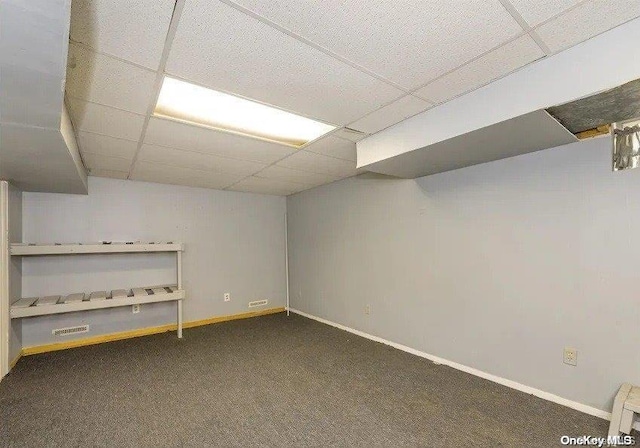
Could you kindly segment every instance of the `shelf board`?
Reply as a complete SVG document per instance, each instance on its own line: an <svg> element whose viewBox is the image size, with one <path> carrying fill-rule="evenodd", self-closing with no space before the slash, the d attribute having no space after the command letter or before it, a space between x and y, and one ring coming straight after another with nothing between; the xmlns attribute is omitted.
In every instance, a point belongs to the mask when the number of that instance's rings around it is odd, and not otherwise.
<svg viewBox="0 0 640 448"><path fill-rule="evenodd" d="M161 252L179 252L184 250L182 243L160 243L156 244L142 243L129 244L121 243L104 244L100 243L80 244L44 244L30 245L22 243L11 244L10 253L13 256L63 255L68 254L97 254L120 253Z"/></svg>
<svg viewBox="0 0 640 448"><path fill-rule="evenodd" d="M177 290L171 293L158 294L107 299L101 300L85 301L38 306L16 307L11 307L10 314L11 318L19 318L72 312L89 310L118 307L141 304L185 300L185 290Z"/></svg>

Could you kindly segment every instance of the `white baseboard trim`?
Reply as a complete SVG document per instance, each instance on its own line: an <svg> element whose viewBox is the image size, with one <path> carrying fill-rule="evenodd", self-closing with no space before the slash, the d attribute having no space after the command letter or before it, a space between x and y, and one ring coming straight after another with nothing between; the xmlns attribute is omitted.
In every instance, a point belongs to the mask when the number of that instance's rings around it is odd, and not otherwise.
<svg viewBox="0 0 640 448"><path fill-rule="evenodd" d="M607 420L611 420L611 413L571 400L504 378L458 363L423 352L404 345L389 341L379 337L315 316L309 314L293 308L289 308L291 312L343 330L376 342L382 343L403 351L429 360L436 364L441 364L505 386L573 409L581 412ZM636 422L634 428L640 430L640 422Z"/></svg>

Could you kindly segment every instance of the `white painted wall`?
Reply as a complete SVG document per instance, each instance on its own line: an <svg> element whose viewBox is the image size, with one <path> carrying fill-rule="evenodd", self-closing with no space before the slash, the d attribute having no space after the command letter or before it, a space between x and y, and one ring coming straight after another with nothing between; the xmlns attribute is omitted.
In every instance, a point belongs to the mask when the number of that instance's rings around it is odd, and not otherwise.
<svg viewBox="0 0 640 448"><path fill-rule="evenodd" d="M22 235L22 192L14 186L9 183L8 207L9 215L9 243L20 242ZM14 257L10 257L9 262L9 296L12 300L16 300L21 297L21 281L22 263L21 259ZM9 344L9 360L13 361L19 356L22 349L22 328L21 321L13 319L10 321Z"/></svg>
<svg viewBox="0 0 640 448"><path fill-rule="evenodd" d="M640 329L639 247L636 236L640 227L640 170L612 173L609 138L602 138L413 180L402 180L364 175L306 191L288 198L291 307L302 311L401 344L603 410L610 410L613 396L622 382L640 383L640 365L637 354ZM578 348L578 367L563 365L562 353L565 346ZM365 304L371 305L371 315L364 315Z"/></svg>
<svg viewBox="0 0 640 448"><path fill-rule="evenodd" d="M260 195L90 177L89 196L40 193L23 193L23 242L74 242L108 240L117 241L181 241L186 247L183 257L183 279L187 294L184 309L184 320L190 321L248 311L247 302L259 299L269 299L268 307L285 306L284 216L287 203L283 197ZM175 255L134 254L130 255L99 255L23 258L23 295L61 294L175 282ZM91 326L91 333L78 335L79 338L175 322L175 304L143 305L140 314L132 315L130 307L23 319L23 343L25 347L64 340L51 336L51 329L87 323ZM232 292L232 302L223 302L223 292Z"/></svg>

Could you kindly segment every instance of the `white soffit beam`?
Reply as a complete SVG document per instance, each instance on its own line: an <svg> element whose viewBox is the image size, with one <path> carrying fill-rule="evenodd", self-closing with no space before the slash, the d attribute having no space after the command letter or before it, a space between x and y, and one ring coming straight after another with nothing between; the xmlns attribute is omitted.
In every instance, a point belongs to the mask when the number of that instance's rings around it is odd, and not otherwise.
<svg viewBox="0 0 640 448"><path fill-rule="evenodd" d="M62 192L67 193L87 193L87 176L78 149L72 125L64 103L64 91L70 20L70 1L58 0L46 2L24 2L13 0L6 0L2 3L0 20L0 178L11 181L24 191Z"/></svg>
<svg viewBox="0 0 640 448"><path fill-rule="evenodd" d="M377 162L425 147L542 109L567 102L609 89L640 77L640 58L630 58L628 53L632 43L640 41L640 19L635 19L618 27L553 56L536 62L508 76L458 98L417 115L358 142L357 147L358 168L374 171L373 166ZM608 62L615 63L614 70ZM623 65L614 61L624 61ZM527 136L536 130L530 130Z"/></svg>
<svg viewBox="0 0 640 448"><path fill-rule="evenodd" d="M12 123L51 128L57 128L60 124L60 110L63 102L70 18L70 2L62 0L54 0L43 2L28 2L16 0L3 0L0 9L0 122L5 123Z"/></svg>
<svg viewBox="0 0 640 448"><path fill-rule="evenodd" d="M60 136L63 142L63 147L67 152L64 157L65 161L65 170L69 173L68 176L73 184L73 187L67 192L72 193L80 193L84 194L88 193L88 176L80 154L79 147L77 143L76 136L70 116L65 104L63 102L61 115ZM55 179L52 179L51 185L55 190Z"/></svg>
<svg viewBox="0 0 640 448"><path fill-rule="evenodd" d="M81 158L67 111L64 106L61 115L61 125L59 129L26 126L19 124L0 123L0 178L10 181L23 191L30 191L64 193L84 194L88 193L87 174Z"/></svg>
<svg viewBox="0 0 640 448"><path fill-rule="evenodd" d="M576 142L579 140L545 111L539 110L449 139L431 145L427 148L419 149L380 161L368 166L368 170L404 178L415 178L515 156L544 149Z"/></svg>

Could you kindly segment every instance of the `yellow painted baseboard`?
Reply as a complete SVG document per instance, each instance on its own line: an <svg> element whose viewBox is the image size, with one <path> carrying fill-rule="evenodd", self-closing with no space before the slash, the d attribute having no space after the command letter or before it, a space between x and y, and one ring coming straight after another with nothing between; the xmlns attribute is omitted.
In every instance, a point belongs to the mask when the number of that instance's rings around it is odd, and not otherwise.
<svg viewBox="0 0 640 448"><path fill-rule="evenodd" d="M22 353L20 353L10 362L9 367L9 371L13 369L13 368L17 363L21 357L22 355Z"/></svg>
<svg viewBox="0 0 640 448"><path fill-rule="evenodd" d="M280 313L285 311L285 307L280 307L276 308L272 308L258 311L242 313L231 315L213 317L208 319L186 322L183 324L183 328L191 328L206 325L223 322L254 317L272 314ZM175 324L173 324L171 329L175 330L177 329Z"/></svg>
<svg viewBox="0 0 640 448"><path fill-rule="evenodd" d="M165 325L102 335L98 336L70 341L23 348L21 355L25 356L66 349L98 344L108 342L144 336L177 330L177 324L169 324ZM285 311L285 307L279 307L256 311L224 316L218 316L202 320L192 321L183 323L183 328L189 328L247 318L279 313ZM17 362L18 358L13 362Z"/></svg>

